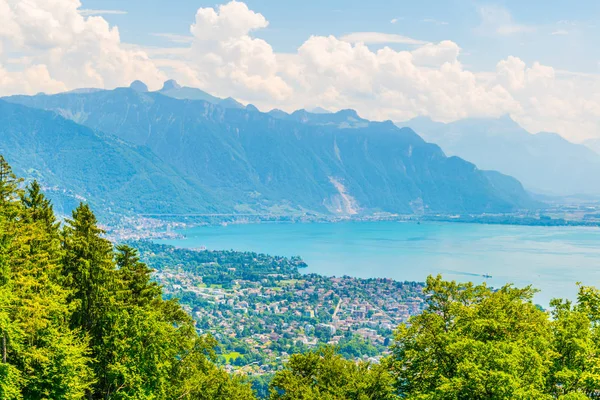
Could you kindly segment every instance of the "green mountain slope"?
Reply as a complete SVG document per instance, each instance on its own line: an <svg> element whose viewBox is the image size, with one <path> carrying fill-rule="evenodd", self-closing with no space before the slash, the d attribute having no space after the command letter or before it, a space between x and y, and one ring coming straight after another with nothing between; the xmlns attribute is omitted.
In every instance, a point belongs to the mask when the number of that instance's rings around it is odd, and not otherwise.
<svg viewBox="0 0 600 400"><path fill-rule="evenodd" d="M410 129L399 129L390 122L378 123L363 120L351 110L321 115L299 112L284 118L276 118L253 109L226 109L208 102L175 99L156 93L145 93L125 88L84 94L62 94L51 96L17 96L6 99L33 107L56 111L65 117L99 131L108 132L138 146L146 146L181 176L218 200L235 202L238 211L287 212L302 210L325 213L344 214L378 211L407 213L438 212L505 212L535 206L517 180L500 174L480 171L472 164L456 157L447 158L437 145L428 144Z"/></svg>
<svg viewBox="0 0 600 400"><path fill-rule="evenodd" d="M81 200L87 200L104 212L133 210L159 213L188 211L191 207L205 211L210 210L211 198L193 185L187 182L148 149L130 144L115 137L97 132L47 111L30 108L0 100L0 151L20 175L39 179L60 209L68 211Z"/></svg>

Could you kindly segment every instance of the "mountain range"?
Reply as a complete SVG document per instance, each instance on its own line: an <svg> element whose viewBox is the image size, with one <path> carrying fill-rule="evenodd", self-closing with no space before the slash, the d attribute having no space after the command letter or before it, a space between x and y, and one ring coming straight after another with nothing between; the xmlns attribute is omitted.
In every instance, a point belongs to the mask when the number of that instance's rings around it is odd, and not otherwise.
<svg viewBox="0 0 600 400"><path fill-rule="evenodd" d="M572 143L555 133L541 132L534 135L528 132L508 116L497 118L466 119L446 124L433 121L426 117L419 117L405 122L397 123L398 126L412 128L427 141L438 144L446 154L462 157L476 164L479 168L495 170L515 177L529 190L540 194L564 196L571 195L600 195L600 155L584 145Z"/></svg>
<svg viewBox="0 0 600 400"><path fill-rule="evenodd" d="M379 212L412 213L460 213L509 212L537 205L516 179L493 171L484 171L458 157L447 157L437 145L428 143L409 128L399 128L391 122L373 122L360 118L354 110L317 114L301 110L290 114L283 112L260 113L255 107L229 107L216 100L175 98L173 90L184 97L181 87L167 82L161 91L153 92L136 82L132 87L109 90L72 92L54 95L14 96L3 99L0 115L0 147L8 160L25 176L38 178L46 185L114 209L120 208L140 213L311 213L345 215Z"/></svg>

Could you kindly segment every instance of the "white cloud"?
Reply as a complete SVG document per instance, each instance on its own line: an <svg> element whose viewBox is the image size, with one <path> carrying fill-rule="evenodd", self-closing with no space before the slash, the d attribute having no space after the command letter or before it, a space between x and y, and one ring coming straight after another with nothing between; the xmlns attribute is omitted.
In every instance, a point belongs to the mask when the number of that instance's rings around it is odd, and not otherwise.
<svg viewBox="0 0 600 400"><path fill-rule="evenodd" d="M129 12L122 10L112 10L84 9L80 9L79 12L81 15L86 16L108 15L125 15Z"/></svg>
<svg viewBox="0 0 600 400"><path fill-rule="evenodd" d="M159 86L164 76L143 51L131 50L121 43L118 29L110 26L101 16L83 16L79 9L81 3L77 0L30 0L26 1L0 0L0 47L5 48L0 61L0 65L12 65L11 69L2 68L3 81L15 84L0 85L0 94L4 95L19 92L31 93L43 90L50 92L84 86L101 87L113 87L127 84L136 79L143 79L153 87ZM18 63L13 62L14 58L28 60L31 66L23 65L17 69Z"/></svg>
<svg viewBox="0 0 600 400"><path fill-rule="evenodd" d="M403 120L419 114L429 115L441 120L451 120L472 115L499 115L519 108L508 92L498 85L488 86L480 83L475 74L464 70L456 58L459 51L458 45L448 41L437 44L429 44L412 52L406 51L396 51L388 47L373 52L363 42L354 44L332 37L319 37L315 36L306 41L300 48L297 55L291 60L292 70L286 77L287 81L293 82L294 92L293 100L305 104L312 101L330 109L354 108L368 118ZM420 62L439 64L434 67L419 67Z"/></svg>
<svg viewBox="0 0 600 400"><path fill-rule="evenodd" d="M436 44L428 43L412 51L413 59L416 65L420 65L439 66L445 63L452 63L457 62L460 51L460 47L456 43L446 40Z"/></svg>
<svg viewBox="0 0 600 400"><path fill-rule="evenodd" d="M190 30L194 38L190 53L191 69L197 72L197 80L204 83L204 87L221 95L233 91L242 97L255 96L260 98L281 100L291 94L291 90L284 80L278 75L279 68L275 54L271 46L265 40L252 38L249 32L267 27L269 23L262 14L249 10L244 2L232 1L217 8L201 8L197 11L195 21Z"/></svg>
<svg viewBox="0 0 600 400"><path fill-rule="evenodd" d="M561 29L551 32L551 35L567 35L570 33L566 30Z"/></svg>
<svg viewBox="0 0 600 400"><path fill-rule="evenodd" d="M512 96L519 104L521 108L512 113L513 118L531 132L546 131L557 132L572 140L581 141L587 138L599 136L600 114L600 75L589 74L567 73L555 70L551 67L535 62L529 67L517 57L509 57L498 63L498 71L497 80L499 84L508 86Z"/></svg>
<svg viewBox="0 0 600 400"><path fill-rule="evenodd" d="M367 118L402 120L418 115L427 115L437 120L448 121L468 117L493 117L509 113L531 131L557 131L568 137L579 139L594 135L600 118L600 77L569 77L539 63L527 64L517 57L509 57L499 62L495 71L482 73L471 71L460 62L460 47L452 41L429 43L399 35L376 32L357 32L340 37L330 36L311 36L293 54L276 54L268 43L251 37L252 31L268 26L268 20L238 3L230 3L215 9L200 9L192 30L195 36L191 59L196 63L180 62L177 67L164 60L181 79L222 95L230 95L255 104L264 109L274 107L291 110L310 104L318 104L329 109L354 108ZM516 24L505 10L486 11L486 29L491 29L495 35L530 31L536 28ZM372 50L369 44L384 45L388 43L399 43L417 46L411 51L397 51L388 47Z"/></svg>
<svg viewBox="0 0 600 400"><path fill-rule="evenodd" d="M525 84L525 71L526 65L522 60L517 57L509 56L507 59L499 61L496 68L497 73L496 77L501 84L512 91L516 91L524 88Z"/></svg>
<svg viewBox="0 0 600 400"><path fill-rule="evenodd" d="M444 21L440 21L432 18L426 18L420 21L422 22L429 23L437 25L448 25L448 22Z"/></svg>
<svg viewBox="0 0 600 400"><path fill-rule="evenodd" d="M420 45L428 42L396 34L383 33L379 32L356 32L342 36L341 40L352 43L356 43L361 42L367 44L383 44L390 43L416 45Z"/></svg>
<svg viewBox="0 0 600 400"><path fill-rule="evenodd" d="M477 29L479 32L489 34L489 33L501 35L510 35L522 33L528 33L536 31L536 27L529 25L519 24L514 21L512 16L508 10L502 7L493 5L483 6L478 9L481 19L481 24Z"/></svg>
<svg viewBox="0 0 600 400"><path fill-rule="evenodd" d="M232 1L224 5L219 6L217 10L210 8L199 8L196 14L196 21L191 27L191 32L196 39L204 41L211 41L209 40L222 41L246 36L252 31L263 28L268 27L268 22L264 16L249 9L245 3L237 1Z"/></svg>
<svg viewBox="0 0 600 400"><path fill-rule="evenodd" d="M395 24L397 23L399 19L398 18L394 18L391 20L390 21L391 24Z"/></svg>
<svg viewBox="0 0 600 400"><path fill-rule="evenodd" d="M68 89L64 83L53 79L45 65L34 65L17 72L9 72L0 65L0 86L5 93L25 93L34 94L40 92L47 92L52 93L64 91Z"/></svg>

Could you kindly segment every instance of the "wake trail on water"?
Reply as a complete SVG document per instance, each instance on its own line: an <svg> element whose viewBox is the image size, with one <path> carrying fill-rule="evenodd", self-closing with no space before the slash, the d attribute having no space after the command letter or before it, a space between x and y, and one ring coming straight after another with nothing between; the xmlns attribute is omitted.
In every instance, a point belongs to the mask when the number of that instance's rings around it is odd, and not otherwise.
<svg viewBox="0 0 600 400"><path fill-rule="evenodd" d="M458 275L468 276L483 277L483 274L472 273L463 271L447 270L443 270L440 272L445 273L446 273Z"/></svg>

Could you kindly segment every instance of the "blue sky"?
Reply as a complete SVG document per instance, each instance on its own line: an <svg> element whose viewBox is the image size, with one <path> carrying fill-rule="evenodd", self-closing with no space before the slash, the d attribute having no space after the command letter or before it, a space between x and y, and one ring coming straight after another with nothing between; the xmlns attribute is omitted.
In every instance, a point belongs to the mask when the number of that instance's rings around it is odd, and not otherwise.
<svg viewBox="0 0 600 400"><path fill-rule="evenodd" d="M600 49L597 45L597 39L600 35L600 1L545 1L539 0L484 2L464 0L434 1L337 0L323 1L314 0L296 1L250 0L245 2L251 10L265 15L270 25L253 35L268 41L276 52L293 52L311 35L331 35L340 36L353 32L372 31L398 34L426 41L452 40L462 47L461 61L477 70L492 70L498 61L510 55L519 57L527 63L537 61L561 70L595 73L600 71ZM123 41L142 45L175 46L166 39L151 35L155 33L170 33L187 35L197 9L201 7L213 7L218 4L213 1L183 0L172 1L158 0L82 0L84 9L123 11L127 14L103 14L104 18L119 27ZM512 24L522 28L522 32L499 34L484 26L482 10L488 8L498 10L510 16ZM407 46L391 45L401 50Z"/></svg>

